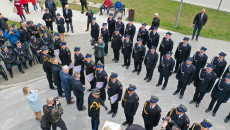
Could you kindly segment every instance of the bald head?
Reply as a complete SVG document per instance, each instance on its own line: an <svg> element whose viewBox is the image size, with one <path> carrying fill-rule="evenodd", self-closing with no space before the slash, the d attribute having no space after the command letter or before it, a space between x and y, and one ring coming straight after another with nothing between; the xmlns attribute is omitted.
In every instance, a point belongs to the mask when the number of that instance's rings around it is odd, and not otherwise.
<svg viewBox="0 0 230 130"><path fill-rule="evenodd" d="M205 12L205 8L202 9L202 14L206 13Z"/></svg>
<svg viewBox="0 0 230 130"><path fill-rule="evenodd" d="M49 105L53 104L54 99L52 98L54 97L50 97L46 99L47 104Z"/></svg>
<svg viewBox="0 0 230 130"><path fill-rule="evenodd" d="M64 6L66 7L64 8L69 9L69 6L67 5Z"/></svg>

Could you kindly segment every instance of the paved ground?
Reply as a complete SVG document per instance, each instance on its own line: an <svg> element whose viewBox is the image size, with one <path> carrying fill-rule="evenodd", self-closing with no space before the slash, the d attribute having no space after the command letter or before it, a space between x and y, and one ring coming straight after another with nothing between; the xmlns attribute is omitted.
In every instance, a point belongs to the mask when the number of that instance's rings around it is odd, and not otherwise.
<svg viewBox="0 0 230 130"><path fill-rule="evenodd" d="M140 76L132 73L133 65L127 70L121 67L122 61L123 60L122 55L120 62L116 64L111 61L112 57L112 52L110 48L109 53L105 59L106 65L105 69L109 75L111 71L119 73L119 78L126 89L129 83L136 84L138 88L137 91L140 97L140 105L137 114L136 114L134 123L143 125L143 121L141 117L141 114L144 102L149 99L150 95L154 95L159 96L160 100L159 103L163 111L163 116L165 116L172 107L176 107L181 103L185 104L188 108L188 116L190 117L191 123L200 122L203 118L207 118L214 123L213 130L227 130L230 124L225 124L223 121L229 110L229 103L222 105L217 114L216 118L212 118L211 113L206 114L204 111L207 107L210 101L210 94L206 95L202 103L198 109L193 105L188 104L194 93L194 88L192 85L187 88L184 98L185 99L179 100L178 96L173 96L172 94L176 87L177 83L174 74L170 79L168 87L164 92L160 88L154 87L159 77L159 73L155 71L153 79L150 83L146 83L143 79L146 73L144 66ZM41 100L45 105L45 99L50 96L54 97L58 95L56 91L48 90L48 83L42 70L41 65L35 65L32 69L26 70L26 74L19 74L17 68L14 68L14 72L15 78L5 82L2 78L0 79L1 89L9 87L9 89L0 90L0 97L2 100L0 103L2 112L0 120L0 129L7 130L34 130L39 129L39 123L34 118L33 112L29 107L23 96L22 91L22 86L29 86L33 89L40 88L40 94ZM74 15L74 24L75 34L67 37L68 46L72 51L74 46L81 46L83 54L88 53L94 54L92 48L89 44L90 37L89 32L84 32L86 25L86 17L77 11L73 11ZM61 98L64 108L63 118L70 130L75 129L90 130L90 120L87 116L87 111L82 112L78 112L75 105L66 106L65 99ZM229 53L230 42L223 41L205 38L200 38L199 42L191 41L192 49L191 55L193 55L195 51L200 49L201 46L205 46L208 48L207 53L209 57L208 62L210 62L213 56L217 55L221 50L228 54L226 58L230 62ZM103 124L106 120L122 124L125 118L122 109L119 105L119 112L116 118L113 118L105 112L104 108L101 109L101 122L100 129L102 128ZM9 1L3 1L1 5L0 12L11 20L20 21L20 17L15 14L12 14L12 5L9 5ZM28 20L32 20L36 23L40 22L42 13L31 11L34 15L26 15ZM182 40L185 35L173 32L172 38L174 41L174 53L178 43ZM101 17L96 15L99 25L106 21L106 17ZM162 38L168 30L158 29L162 40ZM88 92L85 93L85 102L87 102ZM135 23L136 27L139 28L141 24ZM109 103L107 100L106 104L109 108ZM88 89L90 84L85 84ZM57 12L61 12L60 7Z"/></svg>
<svg viewBox="0 0 230 130"><path fill-rule="evenodd" d="M216 9L218 9L219 4L221 0L183 0L184 3L187 3L200 6L211 8ZM222 3L220 7L220 10L228 12L230 12L230 7L229 9L230 1L228 0L222 0ZM179 1L179 2L182 0L176 0L174 1Z"/></svg>

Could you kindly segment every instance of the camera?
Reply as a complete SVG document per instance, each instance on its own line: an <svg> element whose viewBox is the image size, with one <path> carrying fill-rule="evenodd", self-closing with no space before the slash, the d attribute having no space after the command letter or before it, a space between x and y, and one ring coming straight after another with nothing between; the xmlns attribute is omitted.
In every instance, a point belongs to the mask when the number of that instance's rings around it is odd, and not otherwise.
<svg viewBox="0 0 230 130"><path fill-rule="evenodd" d="M13 32L11 33L16 34L16 31L14 30L11 31Z"/></svg>
<svg viewBox="0 0 230 130"><path fill-rule="evenodd" d="M54 99L54 105L56 105L56 101L60 100L59 99L58 95L57 97L52 98Z"/></svg>
<svg viewBox="0 0 230 130"><path fill-rule="evenodd" d="M163 117L162 120L165 121L169 121L170 118L168 117Z"/></svg>
<svg viewBox="0 0 230 130"><path fill-rule="evenodd" d="M90 42L91 46L95 46L93 45L96 44L97 41L95 39L91 39Z"/></svg>

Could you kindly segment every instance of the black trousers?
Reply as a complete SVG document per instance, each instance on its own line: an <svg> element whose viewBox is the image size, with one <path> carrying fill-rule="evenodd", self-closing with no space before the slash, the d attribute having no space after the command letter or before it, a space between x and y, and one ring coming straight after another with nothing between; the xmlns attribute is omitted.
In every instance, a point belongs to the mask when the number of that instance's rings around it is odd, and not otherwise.
<svg viewBox="0 0 230 130"><path fill-rule="evenodd" d="M61 96L63 92L61 85L58 85L57 88L58 95Z"/></svg>
<svg viewBox="0 0 230 130"><path fill-rule="evenodd" d="M92 89L96 88L96 83L95 78L90 82L91 88Z"/></svg>
<svg viewBox="0 0 230 130"><path fill-rule="evenodd" d="M104 40L105 45L104 50L105 54L108 54L108 41L105 42Z"/></svg>
<svg viewBox="0 0 230 130"><path fill-rule="evenodd" d="M69 69L69 75L72 76L73 74L73 68Z"/></svg>
<svg viewBox="0 0 230 130"><path fill-rule="evenodd" d="M134 67L136 71L141 72L142 66L142 62L138 61L134 61Z"/></svg>
<svg viewBox="0 0 230 130"><path fill-rule="evenodd" d="M109 30L110 32L110 36L109 40L111 41L112 34L113 34L115 29L111 29Z"/></svg>
<svg viewBox="0 0 230 130"><path fill-rule="evenodd" d="M151 124L144 122L145 128L147 130L153 130L153 127L155 127Z"/></svg>
<svg viewBox="0 0 230 130"><path fill-rule="evenodd" d="M182 82L179 80L178 81L177 90L175 91L180 92L180 95L184 95L185 89L186 91L187 84Z"/></svg>
<svg viewBox="0 0 230 130"><path fill-rule="evenodd" d="M52 32L53 30L53 22L46 22L46 26L49 31L49 28Z"/></svg>
<svg viewBox="0 0 230 130"><path fill-rule="evenodd" d="M84 84L85 86L85 77L83 69L80 73L81 77L80 75L80 80L83 86Z"/></svg>
<svg viewBox="0 0 230 130"><path fill-rule="evenodd" d="M53 83L52 76L53 78L52 73L53 72L46 72L46 76L49 83L49 88L51 88L49 89L54 88Z"/></svg>
<svg viewBox="0 0 230 130"><path fill-rule="evenodd" d="M133 124L134 116L135 115L125 114L126 119L126 123L127 121L128 125L132 125Z"/></svg>
<svg viewBox="0 0 230 130"><path fill-rule="evenodd" d="M208 110L212 110L213 106L214 106L215 102L217 102L214 108L213 113L216 113L218 110L220 106L220 105L224 102L216 99L217 98L212 98L212 99L209 105Z"/></svg>
<svg viewBox="0 0 230 130"><path fill-rule="evenodd" d="M113 49L114 57L115 60L119 60L119 56L120 54L119 49Z"/></svg>
<svg viewBox="0 0 230 130"><path fill-rule="evenodd" d="M95 56L95 65L97 65L98 61L101 61L102 64L104 64L104 56L103 56L100 58L99 58Z"/></svg>
<svg viewBox="0 0 230 130"><path fill-rule="evenodd" d="M5 63L6 68L10 74L11 75L13 75L12 68L12 64L14 64L18 66L19 71L22 71L22 67L20 62L17 60L16 60L10 64L9 63Z"/></svg>
<svg viewBox="0 0 230 130"><path fill-rule="evenodd" d="M6 79L7 77L6 73L4 71L0 70L0 76L1 74L3 78ZM0 68L1 70L1 65Z"/></svg>
<svg viewBox="0 0 230 130"><path fill-rule="evenodd" d="M84 96L80 97L76 97L76 102L77 100L76 105L79 111L80 110L81 110L83 106L84 100Z"/></svg>
<svg viewBox="0 0 230 130"><path fill-rule="evenodd" d="M225 118L230 119L230 112L229 115Z"/></svg>
<svg viewBox="0 0 230 130"><path fill-rule="evenodd" d="M106 99L106 94L105 89L100 89L101 95L102 96L100 96L103 101L107 100Z"/></svg>
<svg viewBox="0 0 230 130"><path fill-rule="evenodd" d="M82 12L84 12L84 5L87 11L88 10L87 3L85 2L81 2Z"/></svg>
<svg viewBox="0 0 230 130"><path fill-rule="evenodd" d="M118 107L118 101L114 102L116 103L111 104L111 110L115 115L117 113Z"/></svg>
<svg viewBox="0 0 230 130"><path fill-rule="evenodd" d="M206 92L201 92L197 90L196 89L193 99L194 102L200 103L204 96L205 96Z"/></svg>
<svg viewBox="0 0 230 130"><path fill-rule="evenodd" d="M155 70L148 68L146 68L146 73L147 71L146 76L147 78L151 80L153 75L153 71Z"/></svg>
<svg viewBox="0 0 230 130"><path fill-rule="evenodd" d="M164 75L160 73L160 78L159 76L158 84L161 85L163 80L164 77L164 82L163 87L166 88L168 82L169 76L164 76Z"/></svg>
<svg viewBox="0 0 230 130"><path fill-rule="evenodd" d="M23 4L25 11L26 12L28 13L29 11L28 2L27 4Z"/></svg>
<svg viewBox="0 0 230 130"><path fill-rule="evenodd" d="M177 71L179 67L179 66L182 62L183 61L176 60L176 64L174 72L175 71Z"/></svg>
<svg viewBox="0 0 230 130"><path fill-rule="evenodd" d="M98 130L98 127L100 123L100 120L98 116L97 119L95 119L91 118L91 122L92 130Z"/></svg>
<svg viewBox="0 0 230 130"><path fill-rule="evenodd" d="M26 56L28 57L19 58L19 59L25 67L26 65L26 59L30 60L29 61L29 64L32 65L32 60L33 60L31 56Z"/></svg>
<svg viewBox="0 0 230 130"><path fill-rule="evenodd" d="M124 57L124 65L126 66L130 66L131 56L123 55Z"/></svg>
<svg viewBox="0 0 230 130"><path fill-rule="evenodd" d="M67 128L65 123L61 118L59 121L55 123L51 123L52 127L52 130L57 130L57 126L58 127L62 130L67 130Z"/></svg>
<svg viewBox="0 0 230 130"><path fill-rule="evenodd" d="M66 22L67 27L67 31L69 31L69 24L72 32L73 32L73 28L72 21L68 22Z"/></svg>

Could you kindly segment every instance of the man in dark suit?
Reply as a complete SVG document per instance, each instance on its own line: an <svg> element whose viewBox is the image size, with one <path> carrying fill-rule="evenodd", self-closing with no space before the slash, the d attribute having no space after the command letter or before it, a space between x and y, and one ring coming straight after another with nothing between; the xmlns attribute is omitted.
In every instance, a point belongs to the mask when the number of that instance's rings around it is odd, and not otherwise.
<svg viewBox="0 0 230 130"><path fill-rule="evenodd" d="M172 51L174 42L173 41L170 37L171 37L172 33L168 32L167 32L165 37L163 38L159 48L160 54L160 63L161 61L161 57L167 53L168 51Z"/></svg>
<svg viewBox="0 0 230 130"><path fill-rule="evenodd" d="M218 58L217 56L213 58L212 62L211 62L214 66L215 64L215 67L213 71L216 73L218 78L220 78L222 75L224 71L227 64L227 61L225 59L226 54L224 52L220 52Z"/></svg>
<svg viewBox="0 0 230 130"><path fill-rule="evenodd" d="M192 58L187 58L186 62L182 62L177 72L176 77L178 80L177 90L172 94L175 95L180 92L180 97L178 98L182 99L187 86L188 85L190 85L194 79L196 69L194 65L192 64L193 60Z"/></svg>
<svg viewBox="0 0 230 130"><path fill-rule="evenodd" d="M118 17L118 19L116 23L115 24L115 28L120 30L120 34L122 35L123 38L124 32L124 28L125 30L124 26L124 22L123 24L122 19L121 17Z"/></svg>
<svg viewBox="0 0 230 130"><path fill-rule="evenodd" d="M92 18L91 29L91 36L95 41L99 41L98 40L100 29L99 25L96 23L96 17L94 17Z"/></svg>
<svg viewBox="0 0 230 130"><path fill-rule="evenodd" d="M61 48L60 52L59 57L62 63L62 65L65 65L69 66L72 62L71 57L71 53L67 46L66 45L67 43L66 42L62 42L61 44ZM69 73L71 76L73 72L73 68L70 68Z"/></svg>
<svg viewBox="0 0 230 130"><path fill-rule="evenodd" d="M72 16L73 16L71 8L70 10L68 5L65 5L65 9L63 11L63 16L64 16L67 27L67 32L69 32L69 25L70 25L72 33L74 33L73 29L72 20Z"/></svg>
<svg viewBox="0 0 230 130"><path fill-rule="evenodd" d="M153 27L152 31L150 31L149 38L149 43L148 41L147 46L150 50L151 46L155 46L157 48L158 47L160 35L159 34L157 31L157 27Z"/></svg>
<svg viewBox="0 0 230 130"><path fill-rule="evenodd" d="M151 96L151 99L150 100L145 102L142 114L143 120L144 118L145 129L148 130L153 130L153 127L156 127L158 124L160 120L161 116L161 109L157 103L159 100L159 98L155 96Z"/></svg>
<svg viewBox="0 0 230 130"><path fill-rule="evenodd" d="M112 36L112 35L115 29L116 20L113 18L113 14L111 13L110 12L108 19L107 18L108 28L110 32L110 41Z"/></svg>
<svg viewBox="0 0 230 130"><path fill-rule="evenodd" d="M153 30L155 28L159 28L160 24L160 19L158 17L158 13L155 13L154 16L152 23L152 24L149 30Z"/></svg>
<svg viewBox="0 0 230 130"><path fill-rule="evenodd" d="M80 71L80 76L81 74L80 78L80 82L81 80L82 85L85 85L85 81L84 68L85 60L83 55L80 51L80 47L75 47L74 50L74 54L75 52L74 57L74 66L76 67L78 67L82 68L78 71Z"/></svg>
<svg viewBox="0 0 230 130"><path fill-rule="evenodd" d="M76 72L76 74L75 72L72 79L71 77L71 86L73 90L73 92L76 97L76 104L77 108L79 111L83 111L87 109L86 108L83 104L84 104L84 94L85 88L82 84L80 80L80 72Z"/></svg>
<svg viewBox="0 0 230 130"><path fill-rule="evenodd" d="M126 69L128 69L130 65L131 55L132 53L133 43L130 39L130 35L127 34L125 39L124 40L122 47L122 51L124 58L124 64L121 66L124 67L126 66Z"/></svg>
<svg viewBox="0 0 230 130"><path fill-rule="evenodd" d="M133 19L129 19L129 23L126 25L125 32L125 36L127 36L127 33L130 37L130 39L132 42L133 44L133 39L135 35L136 31L136 28L134 24L133 23Z"/></svg>
<svg viewBox="0 0 230 130"><path fill-rule="evenodd" d="M108 76L106 72L103 68L104 68L104 65L102 63L98 62L97 67L95 74L96 84L97 89L99 89L101 93L101 98L104 102L106 99L106 93L105 91L106 87L108 84L107 85L108 80L107 78Z"/></svg>
<svg viewBox="0 0 230 130"><path fill-rule="evenodd" d="M205 9L202 9L202 12L197 14L194 19L193 24L194 29L193 32L192 41L194 38L195 34L198 28L198 31L196 37L196 41L198 41L198 39L200 32L203 27L203 25L204 27L208 19L208 15L205 13Z"/></svg>
<svg viewBox="0 0 230 130"><path fill-rule="evenodd" d="M121 30L117 29L116 29L112 36L111 47L113 49L114 57L112 60L113 62L114 60L117 64L118 60L119 62L120 50L122 46L122 35L118 32Z"/></svg>
<svg viewBox="0 0 230 130"><path fill-rule="evenodd" d="M149 39L149 33L147 29L146 28L147 23L146 25L146 23L142 23L142 27L139 28L137 36L137 39L140 38L143 40L142 43L144 46L148 43Z"/></svg>

